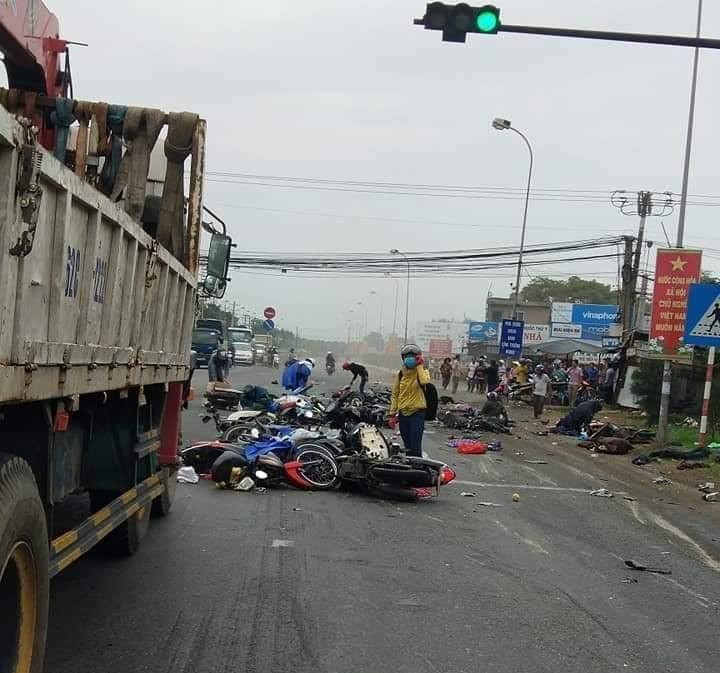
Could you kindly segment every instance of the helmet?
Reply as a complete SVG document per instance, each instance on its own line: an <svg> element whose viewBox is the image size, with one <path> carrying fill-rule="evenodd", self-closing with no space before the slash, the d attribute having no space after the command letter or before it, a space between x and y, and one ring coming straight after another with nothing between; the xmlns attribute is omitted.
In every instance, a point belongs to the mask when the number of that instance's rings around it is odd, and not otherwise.
<svg viewBox="0 0 720 673"><path fill-rule="evenodd" d="M411 344L407 344L402 348L401 352L401 356L404 357L410 355L421 355L421 349L417 345Z"/></svg>
<svg viewBox="0 0 720 673"><path fill-rule="evenodd" d="M308 357L306 360L311 366L312 367L314 368L315 364L315 362L314 358Z"/></svg>
<svg viewBox="0 0 720 673"><path fill-rule="evenodd" d="M495 392L489 392L487 395L487 399L490 400L494 401L498 399L499 395Z"/></svg>
<svg viewBox="0 0 720 673"><path fill-rule="evenodd" d="M327 354L329 356L333 354L332 351L328 351Z"/></svg>
<svg viewBox="0 0 720 673"><path fill-rule="evenodd" d="M223 349L219 349L217 352L217 356L218 360L223 361L227 360L228 356L228 355L227 351Z"/></svg>
<svg viewBox="0 0 720 673"><path fill-rule="evenodd" d="M344 370L348 370L350 365L349 364L348 362L344 362L342 365L342 369Z"/></svg>
<svg viewBox="0 0 720 673"><path fill-rule="evenodd" d="M560 359L555 359L553 363L556 366L560 366L562 363Z"/></svg>
<svg viewBox="0 0 720 673"><path fill-rule="evenodd" d="M498 362L498 364L503 365L505 365L505 360L501 359Z"/></svg>
<svg viewBox="0 0 720 673"><path fill-rule="evenodd" d="M535 371L543 371L544 369L544 367L540 364L539 364L535 366Z"/></svg>

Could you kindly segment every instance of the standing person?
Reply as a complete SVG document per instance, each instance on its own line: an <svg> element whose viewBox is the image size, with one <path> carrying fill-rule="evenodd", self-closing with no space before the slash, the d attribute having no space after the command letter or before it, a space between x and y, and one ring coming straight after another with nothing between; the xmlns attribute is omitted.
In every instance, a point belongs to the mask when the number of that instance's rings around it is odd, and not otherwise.
<svg viewBox="0 0 720 673"><path fill-rule="evenodd" d="M369 375L366 367L360 364L352 362L344 362L342 366L343 370L351 372L353 377L349 385L350 388L358 377L360 379L359 392L364 396L365 387L368 381Z"/></svg>
<svg viewBox="0 0 720 673"><path fill-rule="evenodd" d="M462 373L462 364L459 355L456 355L453 360L451 366L452 390L452 394L455 395L458 389Z"/></svg>
<svg viewBox="0 0 720 673"><path fill-rule="evenodd" d="M595 391L596 390L599 382L600 372L596 364L591 362L585 369L584 373L585 379Z"/></svg>
<svg viewBox="0 0 720 673"><path fill-rule="evenodd" d="M570 407L574 407L576 402L578 391L582 383L583 376L583 372L579 365L578 360L572 360L572 366L567 370L568 382L568 389L569 403Z"/></svg>
<svg viewBox="0 0 720 673"><path fill-rule="evenodd" d="M445 358L440 368L441 383L443 390L447 390L449 384L451 379L452 373L452 366L450 358Z"/></svg>
<svg viewBox="0 0 720 673"><path fill-rule="evenodd" d="M501 385L506 385L510 382L507 379L508 370L506 366L505 360L501 359L498 362L498 375L499 381Z"/></svg>
<svg viewBox="0 0 720 673"><path fill-rule="evenodd" d="M422 442L427 404L423 387L430 383L430 375L424 364L421 351L417 345L406 345L401 351L403 365L393 388L390 411L392 425L398 422L400 432L407 454L411 456L422 457ZM446 361L450 366L449 357Z"/></svg>
<svg viewBox="0 0 720 673"><path fill-rule="evenodd" d="M486 370L486 376L487 390L492 393L499 385L499 371L498 366L495 360L491 360L489 365Z"/></svg>
<svg viewBox="0 0 720 673"><path fill-rule="evenodd" d="M545 403L550 389L550 379L542 365L535 366L535 374L533 384L534 419L541 418L543 412Z"/></svg>
<svg viewBox="0 0 720 673"><path fill-rule="evenodd" d="M475 372L477 365L477 361L475 357L473 357L472 361L469 363L467 371L467 392L473 392L475 387L474 378Z"/></svg>
<svg viewBox="0 0 720 673"><path fill-rule="evenodd" d="M515 377L518 384L526 384L528 380L529 371L526 359L521 359L515 368Z"/></svg>
<svg viewBox="0 0 720 673"><path fill-rule="evenodd" d="M480 360L476 366L474 379L475 381L475 392L482 394L486 391L486 374L487 364L484 356L481 356Z"/></svg>
<svg viewBox="0 0 720 673"><path fill-rule="evenodd" d="M432 380L438 380L439 376L439 366L437 360L433 357L430 361L430 374Z"/></svg>
<svg viewBox="0 0 720 673"><path fill-rule="evenodd" d="M614 362L610 362L607 367L604 382L603 398L610 404L613 400L616 377L616 365Z"/></svg>

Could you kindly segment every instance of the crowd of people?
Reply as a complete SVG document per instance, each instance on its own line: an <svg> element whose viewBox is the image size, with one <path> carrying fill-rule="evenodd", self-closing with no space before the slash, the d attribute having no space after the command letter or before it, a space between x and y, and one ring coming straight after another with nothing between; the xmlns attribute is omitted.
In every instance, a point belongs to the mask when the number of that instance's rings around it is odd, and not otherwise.
<svg viewBox="0 0 720 673"><path fill-rule="evenodd" d="M543 375L548 377L546 393L554 389L560 390L568 405L574 406L581 386L587 386L593 390L594 394L608 401L612 401L617 379L617 362L611 358L599 363L592 362L582 365L576 360L564 362L558 358L551 362L535 363L526 357L508 364L503 359L473 358L468 362L464 362L457 354L454 358L430 359L429 369L432 380L439 381L442 389L455 395L463 384L467 392L482 394L493 391L506 392L512 384L524 385L529 382L531 374L534 374L533 380L541 379L540 388L545 384Z"/></svg>

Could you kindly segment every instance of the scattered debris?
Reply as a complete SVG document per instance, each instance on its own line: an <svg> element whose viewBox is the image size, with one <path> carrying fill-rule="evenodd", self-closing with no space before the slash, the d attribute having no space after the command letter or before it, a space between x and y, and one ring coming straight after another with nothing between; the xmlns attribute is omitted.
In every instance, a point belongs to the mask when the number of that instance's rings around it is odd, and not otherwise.
<svg viewBox="0 0 720 673"><path fill-rule="evenodd" d="M669 570L665 569L655 568L648 567L636 561L632 560L625 560L624 562L626 566L634 570L639 571L644 571L657 574L669 575L673 573Z"/></svg>
<svg viewBox="0 0 720 673"><path fill-rule="evenodd" d="M706 468L710 466L706 463L700 461L682 460L677 466L677 470L684 470L693 469Z"/></svg>
<svg viewBox="0 0 720 673"><path fill-rule="evenodd" d="M519 502L520 498L520 495L517 493L513 493L512 496L512 501L515 502Z"/></svg>
<svg viewBox="0 0 720 673"><path fill-rule="evenodd" d="M514 450L513 449L512 454L516 456L522 456L526 454L523 451L515 450Z"/></svg>
<svg viewBox="0 0 720 673"><path fill-rule="evenodd" d="M623 499L627 501L634 502L637 500L637 499L631 496L623 496Z"/></svg>
<svg viewBox="0 0 720 673"><path fill-rule="evenodd" d="M699 427L699 422L691 417L686 417L683 421L681 425L691 428L695 428Z"/></svg>
<svg viewBox="0 0 720 673"><path fill-rule="evenodd" d="M549 435L549 431L545 430L540 430L542 431L533 431L532 434L539 436L547 436Z"/></svg>
<svg viewBox="0 0 720 673"><path fill-rule="evenodd" d="M605 488L601 488L590 492L590 495L600 497L606 498L610 498L614 497L612 492Z"/></svg>
<svg viewBox="0 0 720 673"><path fill-rule="evenodd" d="M665 485L670 484L673 482L667 478L663 476L659 476L654 479L652 483L660 485Z"/></svg>
<svg viewBox="0 0 720 673"><path fill-rule="evenodd" d="M476 497L476 492L461 492L460 496L461 495L463 497Z"/></svg>
<svg viewBox="0 0 720 673"><path fill-rule="evenodd" d="M711 492L703 495L703 500L707 502L717 502L717 496L720 495L720 492Z"/></svg>
<svg viewBox="0 0 720 673"><path fill-rule="evenodd" d="M493 502L484 501L476 503L478 506L491 507L503 507L503 505L501 504L495 503Z"/></svg>
<svg viewBox="0 0 720 673"><path fill-rule="evenodd" d="M267 490L266 487L256 487L254 490L255 493L260 494L265 494L266 490Z"/></svg>
<svg viewBox="0 0 720 673"><path fill-rule="evenodd" d="M197 484L199 481L199 477L195 470L192 466L183 466L178 469L177 476L177 482L182 483Z"/></svg>
<svg viewBox="0 0 720 673"><path fill-rule="evenodd" d="M303 508L297 507L293 507L293 511L296 512L300 512L304 511Z"/></svg>
<svg viewBox="0 0 720 673"><path fill-rule="evenodd" d="M634 578L627 577L620 581L623 583L629 583L627 584L634 583L638 583L638 579Z"/></svg>
<svg viewBox="0 0 720 673"><path fill-rule="evenodd" d="M702 484L698 484L698 490L699 490L704 493L709 493L715 490L715 483L713 482L706 482Z"/></svg>
<svg viewBox="0 0 720 673"><path fill-rule="evenodd" d="M255 481L251 477L247 476L239 481L233 488L234 490L241 491L248 491L252 490L255 486Z"/></svg>
<svg viewBox="0 0 720 673"><path fill-rule="evenodd" d="M537 465L544 464L548 464L547 461L541 460L533 460L527 459L522 462L524 462L530 464L539 464Z"/></svg>

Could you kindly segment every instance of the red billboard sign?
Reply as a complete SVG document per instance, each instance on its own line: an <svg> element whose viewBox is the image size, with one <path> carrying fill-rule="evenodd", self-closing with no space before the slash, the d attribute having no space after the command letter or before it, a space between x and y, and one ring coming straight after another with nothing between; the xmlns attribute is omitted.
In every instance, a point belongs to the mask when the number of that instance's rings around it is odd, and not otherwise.
<svg viewBox="0 0 720 673"><path fill-rule="evenodd" d="M448 339L430 339L429 344L429 356L434 359L439 358L452 357L452 340Z"/></svg>
<svg viewBox="0 0 720 673"><path fill-rule="evenodd" d="M689 285L698 282L701 272L702 251L674 248L657 250L651 321L650 328L649 357L679 359L691 357L693 348L682 344L685 325Z"/></svg>

